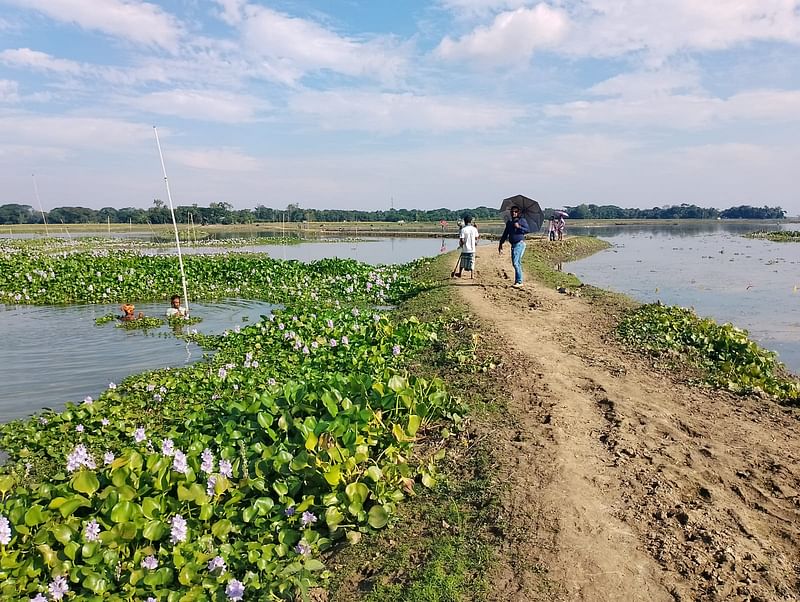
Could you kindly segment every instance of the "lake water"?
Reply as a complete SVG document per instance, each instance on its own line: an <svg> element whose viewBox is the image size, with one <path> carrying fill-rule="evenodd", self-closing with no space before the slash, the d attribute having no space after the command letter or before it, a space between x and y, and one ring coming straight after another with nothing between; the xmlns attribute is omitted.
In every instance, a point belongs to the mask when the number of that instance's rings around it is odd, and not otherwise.
<svg viewBox="0 0 800 602"><path fill-rule="evenodd" d="M624 293L643 302L657 301L694 308L699 315L712 318L719 322L730 322L749 331L751 336L764 347L778 352L779 358L796 374L800 374L800 244L746 239L740 234L754 230L752 226L724 223L700 228L616 228L594 229L593 233L610 242L612 248L582 260L563 265L563 269L572 272L585 283ZM784 229L797 229L797 224L783 225Z"/></svg>
<svg viewBox="0 0 800 602"><path fill-rule="evenodd" d="M29 415L45 407L59 408L66 401L82 401L87 395L95 398L112 382L118 382L129 375L153 369L182 366L203 358L203 349L175 337L168 326L145 331L116 328L114 322L96 326L95 320L112 310L108 306L86 305L56 306L5 306L0 304L0 331L3 343L0 347L0 423ZM202 317L203 321L190 327L207 334L213 334L258 321L261 315L268 315L275 306L261 302L228 299L217 303L192 303L192 313ZM162 316L166 309L164 305L137 302L136 310L152 316Z"/></svg>

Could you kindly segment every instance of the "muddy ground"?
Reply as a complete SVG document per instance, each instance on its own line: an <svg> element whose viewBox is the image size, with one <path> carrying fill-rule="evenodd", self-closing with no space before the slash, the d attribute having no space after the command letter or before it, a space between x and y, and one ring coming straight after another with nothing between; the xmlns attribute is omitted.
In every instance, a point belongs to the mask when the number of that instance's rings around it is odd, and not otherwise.
<svg viewBox="0 0 800 602"><path fill-rule="evenodd" d="M514 289L509 255L498 256L496 250L480 248L477 278L451 281L490 337L500 337L511 426L489 433L501 492L503 522L514 527L500 543L499 562L490 577L490 600L800 600L800 420L796 411L767 400L713 391L655 366L652 359L623 350L610 334L615 323L614 306L577 295L560 293L528 280L522 289Z"/></svg>

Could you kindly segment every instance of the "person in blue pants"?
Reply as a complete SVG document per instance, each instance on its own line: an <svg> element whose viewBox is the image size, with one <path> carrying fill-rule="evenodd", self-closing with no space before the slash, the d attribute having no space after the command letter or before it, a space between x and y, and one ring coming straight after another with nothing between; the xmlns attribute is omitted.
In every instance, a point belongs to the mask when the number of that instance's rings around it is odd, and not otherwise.
<svg viewBox="0 0 800 602"><path fill-rule="evenodd" d="M499 243L499 253L502 254L504 243L508 240L511 245L511 259L515 274L515 278L514 287L519 288L523 286L523 275L521 262L525 249L525 235L531 231L525 218L521 217L519 208L513 205L510 210L511 217L506 223L505 228Z"/></svg>

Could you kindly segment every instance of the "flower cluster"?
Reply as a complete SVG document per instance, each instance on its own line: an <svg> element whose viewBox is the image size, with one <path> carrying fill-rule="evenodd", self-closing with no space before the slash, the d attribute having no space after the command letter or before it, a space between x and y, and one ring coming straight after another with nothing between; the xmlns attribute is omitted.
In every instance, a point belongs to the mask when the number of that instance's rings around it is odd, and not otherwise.
<svg viewBox="0 0 800 602"><path fill-rule="evenodd" d="M68 455L66 468L68 472L72 473L82 467L85 467L91 470L96 469L96 464L94 459L88 452L85 446L79 443L74 449L72 453Z"/></svg>

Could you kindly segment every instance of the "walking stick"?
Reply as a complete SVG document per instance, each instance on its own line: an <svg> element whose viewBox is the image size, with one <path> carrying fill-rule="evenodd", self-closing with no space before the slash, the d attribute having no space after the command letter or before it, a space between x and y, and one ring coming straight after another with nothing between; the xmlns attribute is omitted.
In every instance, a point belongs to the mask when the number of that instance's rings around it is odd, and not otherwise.
<svg viewBox="0 0 800 602"><path fill-rule="evenodd" d="M451 273L451 277L455 277L456 273L456 270L459 266L461 258L461 254L459 249L459 252L457 256L457 260L455 265Z"/></svg>

